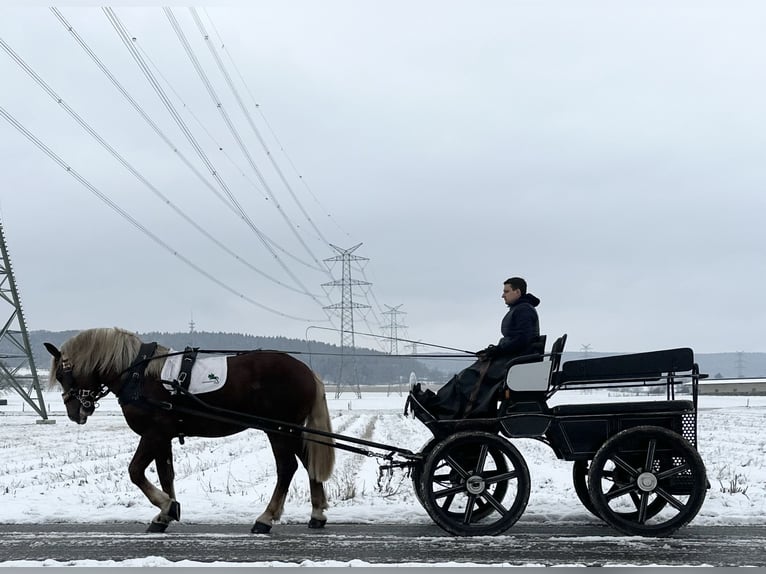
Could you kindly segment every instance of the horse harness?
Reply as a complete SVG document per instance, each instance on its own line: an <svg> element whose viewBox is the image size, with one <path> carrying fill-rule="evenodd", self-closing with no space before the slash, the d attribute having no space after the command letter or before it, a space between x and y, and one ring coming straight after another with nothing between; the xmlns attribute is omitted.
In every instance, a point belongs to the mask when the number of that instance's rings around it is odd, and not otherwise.
<svg viewBox="0 0 766 574"><path fill-rule="evenodd" d="M131 365L124 373L121 379L122 383L116 394L121 405L141 401L143 397L141 390L146 367L156 351L157 343L142 343L138 355ZM198 348L186 347L184 351L179 374L176 381L165 381L183 392L188 391L191 378L191 372L198 353Z"/></svg>
<svg viewBox="0 0 766 574"><path fill-rule="evenodd" d="M111 390L117 397L120 406L142 402L144 398L142 390L146 368L150 360L154 357L158 344L153 343L142 343L137 356L128 368L121 374L119 387ZM72 363L66 358L62 358L57 370L57 379L67 390L62 393L64 405L73 400L78 400L84 409L94 409L98 406L97 402L111 391L108 386L102 384L98 390L80 389L74 380ZM197 348L185 347L180 371L177 380L169 382L183 391L188 391L193 366L198 352Z"/></svg>

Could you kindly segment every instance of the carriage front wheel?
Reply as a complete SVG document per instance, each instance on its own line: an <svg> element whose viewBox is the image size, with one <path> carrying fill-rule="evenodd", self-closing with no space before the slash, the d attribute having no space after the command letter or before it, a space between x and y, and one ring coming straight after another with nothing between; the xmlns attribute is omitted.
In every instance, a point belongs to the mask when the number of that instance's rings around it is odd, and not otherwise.
<svg viewBox="0 0 766 574"><path fill-rule="evenodd" d="M638 426L620 432L609 438L595 454L588 473L588 487L594 508L603 520L625 534L660 537L668 536L692 520L700 509L706 494L707 482L704 464L696 449L680 435L665 428L653 426ZM658 512L653 511L661 506Z"/></svg>
<svg viewBox="0 0 766 574"><path fill-rule="evenodd" d="M530 492L530 480L528 468L522 456L516 448L505 439L495 434L477 431L466 431L453 434L437 444L426 457L420 478L420 492L424 507L435 523L449 533L460 536L491 535L500 534L512 526L522 515L526 507Z"/></svg>

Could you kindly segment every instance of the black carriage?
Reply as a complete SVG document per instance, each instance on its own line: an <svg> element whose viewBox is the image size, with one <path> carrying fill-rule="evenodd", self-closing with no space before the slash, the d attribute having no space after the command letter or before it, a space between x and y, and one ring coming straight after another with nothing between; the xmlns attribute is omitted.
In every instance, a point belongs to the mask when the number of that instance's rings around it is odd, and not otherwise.
<svg viewBox="0 0 766 574"><path fill-rule="evenodd" d="M530 492L530 476L525 460L513 443L514 439L531 438L549 444L557 458L573 462L572 473L575 492L586 509L621 532L631 535L668 536L695 518L709 488L702 459L697 452L697 402L700 374L691 349L683 348L562 362L562 355L566 340L565 334L553 343L550 353L520 357L511 361L498 401L497 413L484 418L442 419L432 414L411 391L406 406L434 435L411 464L415 493L434 522L454 535L496 535L509 529L524 513ZM571 389L595 388L624 389L637 387L653 388L665 395L663 399L601 403L549 405L553 396ZM688 398L678 401L675 396L679 386Z"/></svg>

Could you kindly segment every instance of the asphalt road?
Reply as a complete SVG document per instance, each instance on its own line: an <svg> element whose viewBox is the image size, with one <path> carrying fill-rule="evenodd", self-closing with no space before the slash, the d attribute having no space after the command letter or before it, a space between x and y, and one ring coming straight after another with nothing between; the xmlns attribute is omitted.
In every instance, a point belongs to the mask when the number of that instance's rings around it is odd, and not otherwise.
<svg viewBox="0 0 766 574"><path fill-rule="evenodd" d="M144 525L133 523L107 524L0 524L0 561L52 559L63 562L75 560L121 560L159 556L171 561L221 562L238 563L275 561L297 565L305 561L363 561L371 564L430 563L467 563L563 566L651 565L656 566L766 566L766 526L729 527L687 526L671 537L661 539L622 536L606 525L569 525L517 524L505 535L493 537L456 538L444 533L436 525L366 524L333 524L322 530L310 530L304 525L276 525L270 535L251 535L247 525L174 524L166 534L144 534Z"/></svg>

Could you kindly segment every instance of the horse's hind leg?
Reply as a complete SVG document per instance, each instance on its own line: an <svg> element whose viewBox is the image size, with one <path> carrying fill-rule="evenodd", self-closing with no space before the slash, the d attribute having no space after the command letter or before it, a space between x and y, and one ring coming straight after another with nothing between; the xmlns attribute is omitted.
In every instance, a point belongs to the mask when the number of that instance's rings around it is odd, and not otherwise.
<svg viewBox="0 0 766 574"><path fill-rule="evenodd" d="M251 530L252 533L264 534L270 532L274 520L278 520L282 514L286 497L293 477L298 467L296 456L296 446L300 443L291 437L269 436L270 441L275 459L277 476L277 482L270 501L265 510L256 520Z"/></svg>
<svg viewBox="0 0 766 574"><path fill-rule="evenodd" d="M310 520L308 524L308 528L322 528L326 525L327 519L324 512L329 506L327 500L323 482L316 480L311 474L309 468L308 453L308 449L301 449L299 457L303 465L309 473L309 482L312 511Z"/></svg>
<svg viewBox="0 0 766 574"><path fill-rule="evenodd" d="M327 521L324 512L328 507L324 486L324 484L310 477L309 481L312 509L311 517L307 527L312 528L323 528Z"/></svg>
<svg viewBox="0 0 766 574"><path fill-rule="evenodd" d="M170 522L180 518L180 507L174 498L172 456L172 450L170 440L145 435L141 437L138 447L129 465L129 474L132 482L142 491L149 501L160 509L160 513L153 519L148 529L149 532L164 532ZM156 487L146 478L145 470L153 460L155 461L163 490Z"/></svg>

